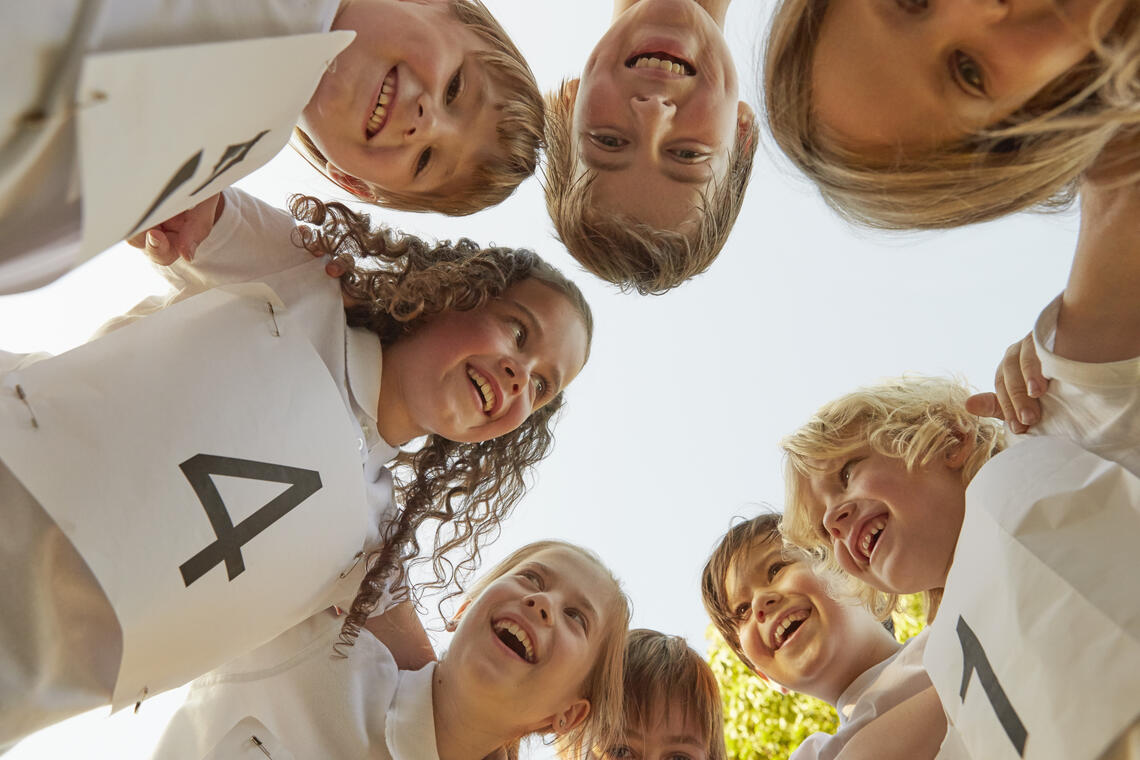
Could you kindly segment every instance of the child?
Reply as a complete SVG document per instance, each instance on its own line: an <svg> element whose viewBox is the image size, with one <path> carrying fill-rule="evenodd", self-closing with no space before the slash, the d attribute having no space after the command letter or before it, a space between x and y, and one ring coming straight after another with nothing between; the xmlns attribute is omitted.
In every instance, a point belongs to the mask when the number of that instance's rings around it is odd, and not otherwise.
<svg viewBox="0 0 1140 760"><path fill-rule="evenodd" d="M841 724L837 734L813 734L791 756L796 760L836 758L852 738L876 723L881 717L915 699L937 700L921 663L921 644L901 647L888 630L863 608L835 599L806 556L786 546L778 530L779 514L763 514L732 527L713 552L702 574L702 597L708 614L734 653L760 677L835 705ZM939 743L922 734L897 741L900 756L914 758L933 757Z"/></svg>
<svg viewBox="0 0 1140 760"><path fill-rule="evenodd" d="M591 552L564 542L544 541L520 548L473 585L457 616L458 625L450 646L439 661L414 672L398 671L387 649L367 632L340 659L332 655L340 625L325 612L192 684L188 701L174 716L156 752L156 758L202 758L245 716L254 716L292 757L418 757L483 758L533 733L552 735L568 756L581 756L583 748L613 740L619 726L622 651L629 615L626 599L612 575Z"/></svg>
<svg viewBox="0 0 1140 760"><path fill-rule="evenodd" d="M976 8L965 3L903 2L880 6L846 0L785 0L776 9L765 53L766 110L774 137L787 156L817 184L827 203L852 222L889 229L946 228L984 221L1027 208L1059 208L1073 200L1077 182L1111 140L1136 134L1140 120L1136 107L1140 84L1135 74L1140 48L1140 4L1132 0L1041 1L1015 6L995 1Z"/></svg>
<svg viewBox="0 0 1140 760"><path fill-rule="evenodd" d="M576 287L530 252L502 248L482 250L469 241L430 247L415 238L369 229L367 217L310 199L295 204L324 229L308 232L307 243L314 251L386 258L389 266L375 270L353 269L345 289L358 300L346 324L340 284L324 275L324 263L289 242L295 228L291 217L230 188L222 217L192 265L185 262L167 272L181 286L176 301L212 286L259 278L272 287L288 308L274 319L308 339L319 353L357 427L368 502L358 556L379 551L379 560L363 563L342 557L332 566L310 568L314 582L333 584L304 615L333 603L346 607L367 563L369 571L348 620L351 637L373 611L383 612L393 601L385 594L393 567L418 550L414 530L429 517L448 524L452 532L438 532L433 557L463 546L466 566L477 561L478 547L523 495L526 472L550 450L550 422L561 403L561 391L579 371L587 356L591 322L588 308ZM106 598L69 541L31 494L6 471L6 519L12 527L2 558L6 588L2 651L14 662L4 669L2 739L6 742L64 716L105 703L116 682L122 636ZM391 477L383 465L395 455L400 514L382 536L378 526L395 518ZM226 388L224 366L211 367L204 356L202 384ZM398 453L395 446L426 434L419 451ZM30 693L21 672L37 678L41 693ZM154 673L149 694L156 693L164 675ZM301 618L276 622L271 636ZM147 384L166 385L161 375L147 378ZM283 611L266 609L270 622ZM176 447L177 429L166 446Z"/></svg>
<svg viewBox="0 0 1140 760"><path fill-rule="evenodd" d="M1008 677L1026 658L1049 657L1062 646L1036 606L1043 592L1052 600L1069 593L1066 614L1082 619L1130 620L1134 612L1114 590L1136 573L1134 554L1107 549L1112 540L1138 532L1133 491L1106 488L1106 483L1133 484L1140 473L1140 430L1137 426L1140 314L1132 288L1140 281L1140 266L1118 253L1139 244L1135 222L1140 196L1136 189L1088 182L1082 192L1082 231L1067 288L1039 317L1033 335L1045 374L1054 378L1042 400L1043 420L1007 454L981 467L1001 446L1001 435L989 422L973 422L965 410L965 390L947 381L917 380L860 391L822 408L813 421L783 442L788 456L788 536L799 545L829 553L833 563L867 587L867 598L883 593L954 590L951 618L929 640L956 639L971 622L982 634L1016 624L1021 637L1011 654L992 638L989 694L1006 674L1003 696L1020 729L1022 755L1027 735L1038 753L1048 747L1090 757L1130 757L1140 752L1140 699L1126 662L1139 656L1125 623L1086 623L1090 636L1119 636L1092 673L1088 663L1055 662L1035 672L1033 687ZM972 727L949 732L944 750L980 754L978 713L957 713L966 694L949 696L939 687L943 705ZM976 557L965 543L967 525L975 537L987 537L987 524L997 521L1012 549ZM1006 601L986 609L1018 609L1001 620L990 620L967 602L990 593ZM1045 684L1065 685L1066 698L1055 703L1038 697L1054 691ZM1109 611L1088 582L1120 600ZM980 567L981 584L1003 579L993 588L978 588ZM932 389L941 389L942 402L932 403ZM1016 548L1033 543L1029 555ZM965 484L973 482L968 503Z"/></svg>
<svg viewBox="0 0 1140 760"><path fill-rule="evenodd" d="M707 269L722 248L739 212L757 144L753 112L743 101L737 102L737 74L722 33L728 2L724 0L615 0L614 21L589 57L580 80L569 80L547 98L546 204L560 238L580 264L600 278L644 294L661 294Z"/></svg>
<svg viewBox="0 0 1140 760"><path fill-rule="evenodd" d="M624 712L622 735L616 743L595 751L595 755L606 760L666 760L684 756L692 760L726 760L721 699L717 683L709 665L680 638L644 628L630 631L626 644L623 686Z"/></svg>
<svg viewBox="0 0 1140 760"><path fill-rule="evenodd" d="M322 0L297 6L278 3L182 3L106 3L81 11L26 5L6 27L6 49L17 58L34 63L27 87L13 87L0 105L10 131L0 137L5 156L0 164L0 232L7 242L0 257L0 294L41 287L75 266L82 203L77 191L77 83L80 69L89 54L145 48L151 50L202 43L342 30L356 31L356 37L328 68L298 118L294 145L321 173L361 200L401 209L464 215L498 203L535 170L542 133L542 100L530 69L497 21L479 0L430 0L421 4L391 0ZM197 101L192 112L218 119L231 107L232 94L217 82L218 106ZM219 179L227 184L239 178L229 173ZM257 168L235 161L243 173Z"/></svg>

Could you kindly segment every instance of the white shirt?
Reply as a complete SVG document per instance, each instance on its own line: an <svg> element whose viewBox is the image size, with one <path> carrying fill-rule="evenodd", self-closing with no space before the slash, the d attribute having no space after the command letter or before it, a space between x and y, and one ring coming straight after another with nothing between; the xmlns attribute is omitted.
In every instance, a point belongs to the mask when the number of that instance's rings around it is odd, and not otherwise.
<svg viewBox="0 0 1140 760"><path fill-rule="evenodd" d="M894 654L861 674L841 694L835 705L841 725L835 734L817 733L810 735L792 754L789 760L833 760L853 737L867 724L904 701L930 687L931 683L921 662L929 629L924 629Z"/></svg>
<svg viewBox="0 0 1140 760"><path fill-rule="evenodd" d="M342 619L323 611L251 652L194 681L187 700L171 720L154 755L157 760L202 760L240 720L251 715L270 730L280 745L299 760L314 758L370 758L398 760L438 760L432 704L432 684L435 662L417 671L398 671L390 653L372 634L363 630L353 646L345 649L347 657L334 657L333 646L337 643Z"/></svg>
<svg viewBox="0 0 1140 760"><path fill-rule="evenodd" d="M5 78L0 100L0 295L43 286L77 265L82 206L78 173L77 114L85 104L77 102L77 86L83 61L87 54L328 31L340 0L49 0L12 4L0 26L0 58L4 63ZM266 86L290 87L290 82L267 82Z"/></svg>

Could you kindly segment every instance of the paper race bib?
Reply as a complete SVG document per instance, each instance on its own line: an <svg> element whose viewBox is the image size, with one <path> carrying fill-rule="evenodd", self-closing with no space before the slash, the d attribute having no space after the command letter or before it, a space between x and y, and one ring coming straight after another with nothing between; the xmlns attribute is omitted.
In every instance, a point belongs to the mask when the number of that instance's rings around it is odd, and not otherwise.
<svg viewBox="0 0 1140 760"><path fill-rule="evenodd" d="M1066 439L1042 436L1024 440L985 465L968 488L965 518L943 598L923 659L949 718L970 755L978 760L1095 758L1140 715L1140 599L1135 582L1140 574L1140 480L1126 469L1086 451Z"/></svg>
<svg viewBox="0 0 1140 760"><path fill-rule="evenodd" d="M354 31L332 32L97 54L86 57L77 95L80 104L79 143L83 198L83 243L77 259L83 261L125 238L157 224L208 198L267 162L286 145L296 121L330 61L356 37Z"/></svg>
<svg viewBox="0 0 1140 760"><path fill-rule="evenodd" d="M267 640L331 602L338 577L360 550L369 525L355 424L325 366L309 343L286 326L284 307L267 285L252 285L240 296L216 288L76 349L0 379L0 456L71 540L90 567L113 606L123 630L123 655L112 705L114 709L182 683Z"/></svg>

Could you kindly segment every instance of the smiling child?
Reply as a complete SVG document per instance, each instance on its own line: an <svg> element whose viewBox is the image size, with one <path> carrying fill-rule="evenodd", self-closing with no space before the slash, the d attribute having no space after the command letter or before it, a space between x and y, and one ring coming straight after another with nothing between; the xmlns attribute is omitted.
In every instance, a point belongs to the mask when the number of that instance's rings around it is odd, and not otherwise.
<svg viewBox="0 0 1140 760"><path fill-rule="evenodd" d="M295 4L256 0L234 4L226 0L170 2L141 0L84 6L26 5L4 27L3 41L12 56L33 63L25 81L14 83L0 105L8 130L0 135L0 233L7 242L0 254L0 294L40 287L77 266L83 202L79 192L79 75L88 55L143 49L177 55L182 46L344 30L354 31L357 37L331 62L299 115L293 144L317 170L362 201L408 210L466 215L503 201L536 168L543 131L543 101L529 67L503 29L480 0L332 0ZM241 98L216 82L219 105L208 101L187 104L187 119L208 118L219 123ZM193 251L161 227L156 245L187 256ZM267 81L267 91L299 86L291 82ZM224 172L211 187L212 193L233 180Z"/></svg>
<svg viewBox="0 0 1140 760"><path fill-rule="evenodd" d="M756 131L752 110L738 98L738 76L722 32L728 3L716 0L616 0L612 25L591 53L580 78L568 81L548 97L546 203L560 239L583 266L601 278L644 294L663 292L706 270L722 248L739 212L756 147Z"/></svg>
<svg viewBox="0 0 1140 760"><path fill-rule="evenodd" d="M608 743L616 733L621 715L622 650L630 612L617 581L591 552L566 543L545 540L516 551L473 585L457 616L459 622L449 648L438 662L416 671L398 671L389 651L367 632L340 658L331 657L339 626L336 619L325 612L193 684L186 704L175 714L154 757L198 759L218 743L244 715L254 715L295 758L362 757L434 760L480 760L533 734L552 736L568 756L579 756L584 747Z"/></svg>
<svg viewBox="0 0 1140 760"><path fill-rule="evenodd" d="M810 559L794 548L786 547L778 530L779 514L764 514L738 524L723 537L706 564L702 578L702 597L708 614L727 643L746 666L764 679L835 705L841 724L837 734L813 734L791 755L796 760L830 760L837 757L850 740L882 716L917 699L938 702L922 664L922 641L901 646L879 621L859 605L837 600L829 591L827 582L814 572ZM944 730L897 737L893 748L901 757L932 758L944 734Z"/></svg>

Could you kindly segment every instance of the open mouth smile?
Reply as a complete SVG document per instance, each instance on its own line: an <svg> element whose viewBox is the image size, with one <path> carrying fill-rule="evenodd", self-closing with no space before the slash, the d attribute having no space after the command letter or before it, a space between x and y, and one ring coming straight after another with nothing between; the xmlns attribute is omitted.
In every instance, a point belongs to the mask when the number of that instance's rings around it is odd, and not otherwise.
<svg viewBox="0 0 1140 760"><path fill-rule="evenodd" d="M812 612L811 608L800 608L788 612L782 616L772 630L769 645L773 651L778 650L793 637L807 619L811 616Z"/></svg>
<svg viewBox="0 0 1140 760"><path fill-rule="evenodd" d="M467 374L472 384L475 388L482 400L482 411L489 416L499 405L499 399L494 387L489 379L473 367L467 366Z"/></svg>
<svg viewBox="0 0 1140 760"><path fill-rule="evenodd" d="M501 642L521 659L530 664L534 664L536 660L536 652L531 636L524 628L507 618L492 622L492 629Z"/></svg>
<svg viewBox="0 0 1140 760"><path fill-rule="evenodd" d="M868 564L880 538L887 521L886 515L880 515L865 521L857 537L853 554Z"/></svg>
<svg viewBox="0 0 1140 760"><path fill-rule="evenodd" d="M693 76L697 73L695 67L689 62L679 57L659 51L650 51L636 54L625 61L626 68L658 70L681 76Z"/></svg>
<svg viewBox="0 0 1140 760"><path fill-rule="evenodd" d="M365 131L366 139L370 139L381 131L386 124L389 114L389 109L394 107L398 81L397 70L394 66L384 78L373 110L367 121Z"/></svg>

